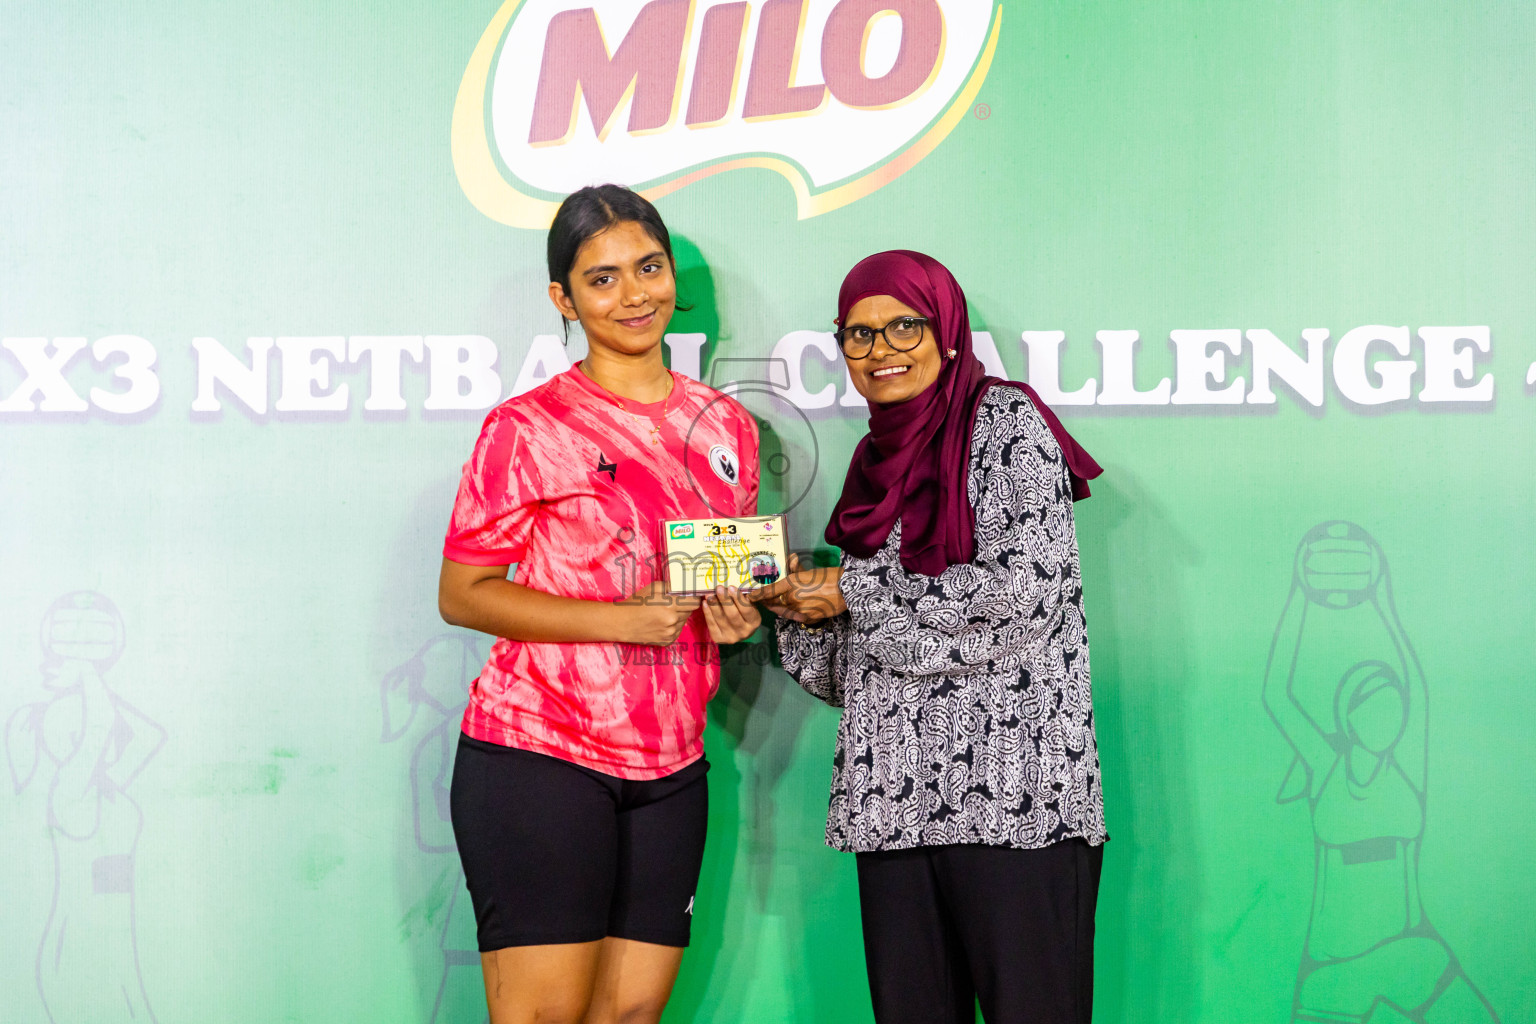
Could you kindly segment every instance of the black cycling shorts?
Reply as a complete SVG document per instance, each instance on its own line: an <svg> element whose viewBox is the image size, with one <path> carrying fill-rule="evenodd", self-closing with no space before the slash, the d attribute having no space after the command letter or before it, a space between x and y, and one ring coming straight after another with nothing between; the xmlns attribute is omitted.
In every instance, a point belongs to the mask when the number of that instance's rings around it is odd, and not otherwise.
<svg viewBox="0 0 1536 1024"><path fill-rule="evenodd" d="M477 921L478 943L481 953L514 946L590 942L610 936L676 947L688 946L694 895L701 867L707 820L707 762L702 759L668 776L648 781L627 781L547 755L480 741L460 734L450 794L451 819Z"/></svg>

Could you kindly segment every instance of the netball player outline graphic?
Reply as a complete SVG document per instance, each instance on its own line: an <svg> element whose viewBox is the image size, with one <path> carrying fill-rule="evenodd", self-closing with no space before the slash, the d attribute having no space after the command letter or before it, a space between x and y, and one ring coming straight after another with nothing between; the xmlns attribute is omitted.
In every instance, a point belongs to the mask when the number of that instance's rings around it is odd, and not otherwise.
<svg viewBox="0 0 1536 1024"><path fill-rule="evenodd" d="M1315 876L1311 915L1295 982L1292 1022L1410 1021L1419 1024L1497 1022L1497 1015L1430 920L1420 892L1418 867L1427 809L1427 689L1420 664L1397 615L1386 557L1376 540L1357 524L1335 520L1317 525L1302 538L1294 563L1292 587L1273 641L1263 688L1264 706L1295 753L1275 800L1282 804L1306 799L1314 838Z"/></svg>
<svg viewBox="0 0 1536 1024"><path fill-rule="evenodd" d="M720 681L717 644L743 641L762 621L749 599L723 587L704 598L668 594L657 561L662 520L755 514L758 485L758 424L737 402L664 366L662 342L678 298L670 234L652 204L627 188L605 185L579 190L564 201L548 233L549 297L567 323L581 325L589 353L571 369L491 410L466 465L444 547L438 602L445 621L498 637L471 691L458 742L450 800L453 827L475 913L491 1024L531 1021L657 1021L670 994L688 937L707 824L703 709ZM731 466L731 473L688 473L688 459Z"/></svg>
<svg viewBox="0 0 1536 1024"><path fill-rule="evenodd" d="M46 699L18 708L6 725L6 747L14 792L20 793L36 783L47 793L48 832L53 849L54 877L51 906L37 952L36 981L46 1020L54 1024L96 1024L111 1021L156 1021L141 972L136 923L136 853L144 815L129 790L166 741L166 731L123 698L105 679L123 652L126 642L124 622L113 602L97 592L79 591L60 596L46 611L41 630Z"/></svg>

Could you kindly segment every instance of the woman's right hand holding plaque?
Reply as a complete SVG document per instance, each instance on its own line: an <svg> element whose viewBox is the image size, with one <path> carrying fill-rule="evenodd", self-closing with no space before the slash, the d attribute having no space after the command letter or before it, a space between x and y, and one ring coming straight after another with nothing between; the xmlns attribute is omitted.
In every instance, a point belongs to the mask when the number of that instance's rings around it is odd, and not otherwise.
<svg viewBox="0 0 1536 1024"><path fill-rule="evenodd" d="M795 622L814 625L835 617L848 610L840 589L841 567L803 567L798 555L790 554L790 572L778 581L753 593L754 600L778 616Z"/></svg>

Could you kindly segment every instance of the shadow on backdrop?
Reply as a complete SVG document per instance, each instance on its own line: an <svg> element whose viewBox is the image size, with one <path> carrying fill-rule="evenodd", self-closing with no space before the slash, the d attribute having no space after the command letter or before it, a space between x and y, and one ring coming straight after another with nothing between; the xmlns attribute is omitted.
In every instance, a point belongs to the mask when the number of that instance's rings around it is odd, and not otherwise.
<svg viewBox="0 0 1536 1024"><path fill-rule="evenodd" d="M1095 1017L1100 1020L1166 1022L1196 1020L1203 984L1199 926L1203 893L1191 768L1189 632L1185 595L1188 578L1203 558L1196 544L1179 530L1165 508L1126 467L1107 464L1105 474L1094 481L1092 499L1075 505L1092 667L1093 704L1110 837L1098 904L1095 976Z"/></svg>
<svg viewBox="0 0 1536 1024"><path fill-rule="evenodd" d="M5 743L13 787L19 795L35 781L47 790L47 826L53 850L54 874L51 906L38 947L35 976L46 1019L54 1024L156 1021L140 967L135 920L135 856L144 816L128 790L167 739L165 730L117 694L104 678L125 650L124 621L111 601L96 592L81 591L63 595L47 610L41 628L44 698L15 710L6 725Z"/></svg>
<svg viewBox="0 0 1536 1024"><path fill-rule="evenodd" d="M703 334L704 341L699 354L701 374L699 379L704 380L720 342L721 320L713 274L701 251L693 241L673 232L671 239L676 266L677 302L688 309L677 309L668 328L668 334Z"/></svg>
<svg viewBox="0 0 1536 1024"><path fill-rule="evenodd" d="M720 692L709 705L710 823L691 946L666 1014L667 1021L757 1020L761 1019L856 1020L869 1017L856 903L850 875L826 869L838 857L821 844L832 748L829 741L811 773L796 763L796 745L816 705L775 665L771 638L723 650ZM815 425L788 399L789 371L781 359L713 359L721 329L712 280L697 247L674 235L679 264L680 298L695 306L675 319L673 331L706 333L700 377L751 412L759 427L759 513L791 513L811 494L823 461ZM796 546L809 547L810 537L791 537ZM781 794L792 794L793 806L780 806ZM802 805L802 794L813 791L812 803ZM803 785L808 773L818 780L810 787Z"/></svg>
<svg viewBox="0 0 1536 1024"><path fill-rule="evenodd" d="M856 957L857 981L851 992L867 1017L856 907L828 896L836 874L821 869L821 821L826 799L824 774L813 806L800 806L795 747L815 704L775 665L771 637L723 650L720 691L709 706L710 826L693 939L665 1019L672 1021L757 1020L787 1013L795 1019L851 1019L849 973L844 957L827 957L826 949L840 948ZM739 402L756 418L760 433L759 513L790 512L810 493L821 462L815 427L787 398L788 369L769 359L731 359L704 364L706 382ZM796 806L780 808L780 791L795 793ZM817 768L829 768L831 745Z"/></svg>
<svg viewBox="0 0 1536 1024"><path fill-rule="evenodd" d="M1282 804L1306 800L1314 839L1315 879L1311 914L1297 972L1291 1018L1293 1022L1464 1024L1499 1020L1423 910L1418 871L1427 800L1427 690L1421 667L1395 610L1386 555L1372 536L1353 522L1320 523L1303 537L1294 560L1292 585L1273 640L1263 686L1263 705L1295 753L1275 800Z"/></svg>

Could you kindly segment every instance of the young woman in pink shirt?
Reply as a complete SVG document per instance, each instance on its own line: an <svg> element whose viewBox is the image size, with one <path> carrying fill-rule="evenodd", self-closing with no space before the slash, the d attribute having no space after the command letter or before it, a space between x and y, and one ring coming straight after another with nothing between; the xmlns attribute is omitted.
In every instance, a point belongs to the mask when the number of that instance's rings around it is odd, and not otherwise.
<svg viewBox="0 0 1536 1024"><path fill-rule="evenodd" d="M667 594L656 555L660 520L755 514L758 482L756 421L735 401L664 367L661 342L676 306L676 272L668 231L651 203L626 188L609 185L579 190L563 203L548 234L549 296L566 320L580 322L590 351L574 368L491 411L464 472L444 550L438 603L445 621L498 636L466 709L451 789L452 822L474 906L491 1022L655 1022L666 1005L688 938L706 827L705 704L719 685L718 644L741 641L761 624L760 614L742 595L722 589L704 600Z"/></svg>

